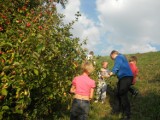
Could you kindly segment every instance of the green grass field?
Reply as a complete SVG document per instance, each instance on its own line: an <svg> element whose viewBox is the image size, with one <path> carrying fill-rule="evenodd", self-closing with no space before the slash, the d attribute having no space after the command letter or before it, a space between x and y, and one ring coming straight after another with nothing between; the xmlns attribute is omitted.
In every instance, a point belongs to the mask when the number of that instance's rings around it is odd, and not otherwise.
<svg viewBox="0 0 160 120"><path fill-rule="evenodd" d="M135 86L135 87L139 92L139 93L136 98L132 97L129 93L129 97L131 104L131 111L132 113L131 120L160 120L160 52L148 52L150 53L146 53L140 54L141 53L133 54L138 57L138 61L137 65L139 69L139 75L138 80ZM116 87L117 79L116 77L111 77L113 78L109 78L106 82L108 83L108 89L106 102L103 104L99 102L100 103L96 103L92 102L91 107L89 115L89 120L119 120L123 117L122 116L121 114L117 114L113 112L117 107L117 100L115 96ZM103 60L107 60L109 63L109 68L112 68L113 64L113 60L112 62L109 57L99 57L97 64L100 64ZM63 116L63 118L59 118L59 120L69 120L69 114ZM131 55L126 55L127 57Z"/></svg>

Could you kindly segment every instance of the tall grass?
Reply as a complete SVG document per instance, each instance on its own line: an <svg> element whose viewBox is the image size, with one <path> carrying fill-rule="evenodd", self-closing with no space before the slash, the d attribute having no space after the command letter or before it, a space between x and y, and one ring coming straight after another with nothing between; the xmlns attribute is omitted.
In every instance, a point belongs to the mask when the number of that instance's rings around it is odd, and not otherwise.
<svg viewBox="0 0 160 120"><path fill-rule="evenodd" d="M131 120L160 120L160 52L148 52L150 53L146 53L140 54L141 53L133 54L138 57L138 61L137 65L139 69L139 78L135 86L135 87L139 92L138 96L134 99L129 93L129 98L131 102L131 111L132 113ZM106 101L104 104L91 102L91 107L89 115L89 120L120 120L123 116L114 112L117 108L117 101L115 93L116 93L116 88L117 78L115 77L111 77L113 78L109 78L106 82L108 83L108 89ZM97 64L100 64L103 60L107 60L109 63L109 68L111 69L113 65L113 63L108 56L104 57L99 57L97 60ZM66 116L65 114L63 118L57 118L57 120L69 120L69 111L67 115ZM127 57L131 55L126 55Z"/></svg>

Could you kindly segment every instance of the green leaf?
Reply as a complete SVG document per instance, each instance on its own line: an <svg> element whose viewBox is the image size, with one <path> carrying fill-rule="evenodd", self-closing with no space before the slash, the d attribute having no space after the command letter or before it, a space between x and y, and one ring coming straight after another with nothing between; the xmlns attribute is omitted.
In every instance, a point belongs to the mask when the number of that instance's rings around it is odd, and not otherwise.
<svg viewBox="0 0 160 120"><path fill-rule="evenodd" d="M23 114L23 110L18 110L18 109L14 112L16 113Z"/></svg>
<svg viewBox="0 0 160 120"><path fill-rule="evenodd" d="M3 105L2 110L8 110L10 108L8 106L4 106Z"/></svg>
<svg viewBox="0 0 160 120"><path fill-rule="evenodd" d="M31 36L36 36L36 34L34 33L32 33Z"/></svg>
<svg viewBox="0 0 160 120"><path fill-rule="evenodd" d="M43 44L40 44L39 46L38 44L37 51L40 52L45 50L45 46Z"/></svg>
<svg viewBox="0 0 160 120"><path fill-rule="evenodd" d="M5 112L1 111L0 114L0 120L2 120L3 117L3 113Z"/></svg>
<svg viewBox="0 0 160 120"><path fill-rule="evenodd" d="M12 44L10 43L1 43L0 47L4 47L5 45L5 47L9 46L12 47Z"/></svg>
<svg viewBox="0 0 160 120"><path fill-rule="evenodd" d="M13 65L15 66L19 66L21 64L18 62L14 62Z"/></svg>
<svg viewBox="0 0 160 120"><path fill-rule="evenodd" d="M2 89L1 92L2 95L6 96L8 93L9 92L5 89Z"/></svg>
<svg viewBox="0 0 160 120"><path fill-rule="evenodd" d="M40 55L36 52L33 52L33 56L34 58L39 59Z"/></svg>
<svg viewBox="0 0 160 120"><path fill-rule="evenodd" d="M34 69L34 72L38 77L39 73L37 69Z"/></svg>
<svg viewBox="0 0 160 120"><path fill-rule="evenodd" d="M5 71L10 69L10 67L8 66L6 66L2 69Z"/></svg>
<svg viewBox="0 0 160 120"><path fill-rule="evenodd" d="M42 38L43 37L40 33L39 35L38 33L37 38Z"/></svg>

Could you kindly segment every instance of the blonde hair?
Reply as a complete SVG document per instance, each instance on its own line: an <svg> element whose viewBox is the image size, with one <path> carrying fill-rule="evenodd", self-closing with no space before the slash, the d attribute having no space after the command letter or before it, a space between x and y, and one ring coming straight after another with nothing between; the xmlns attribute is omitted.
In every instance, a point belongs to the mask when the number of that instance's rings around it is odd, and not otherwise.
<svg viewBox="0 0 160 120"><path fill-rule="evenodd" d="M106 61L102 61L101 64L104 65L106 63L108 66L108 62Z"/></svg>
<svg viewBox="0 0 160 120"><path fill-rule="evenodd" d="M81 67L82 71L88 73L89 74L93 72L94 71L94 67L92 63L88 61L86 61L82 63Z"/></svg>

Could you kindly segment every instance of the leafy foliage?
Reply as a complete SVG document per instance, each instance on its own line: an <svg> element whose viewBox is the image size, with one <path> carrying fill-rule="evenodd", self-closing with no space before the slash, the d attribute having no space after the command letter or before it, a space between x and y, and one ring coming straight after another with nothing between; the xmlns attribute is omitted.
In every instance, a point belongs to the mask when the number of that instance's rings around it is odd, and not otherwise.
<svg viewBox="0 0 160 120"><path fill-rule="evenodd" d="M65 3L65 0L61 1L47 0L4 0L0 2L0 60L1 61L0 68L0 119L5 118L11 119L18 118L25 119L23 118L34 119L42 118L46 116L50 116L54 119L56 111L65 110L69 107L68 105L71 96L68 92L70 87L73 76L78 73L78 64L82 61L85 56L85 52L82 48L78 38L73 38L69 30L70 30L72 26L75 21L65 25L61 20L62 16L57 13L56 8L56 2L61 3L64 7Z"/></svg>

